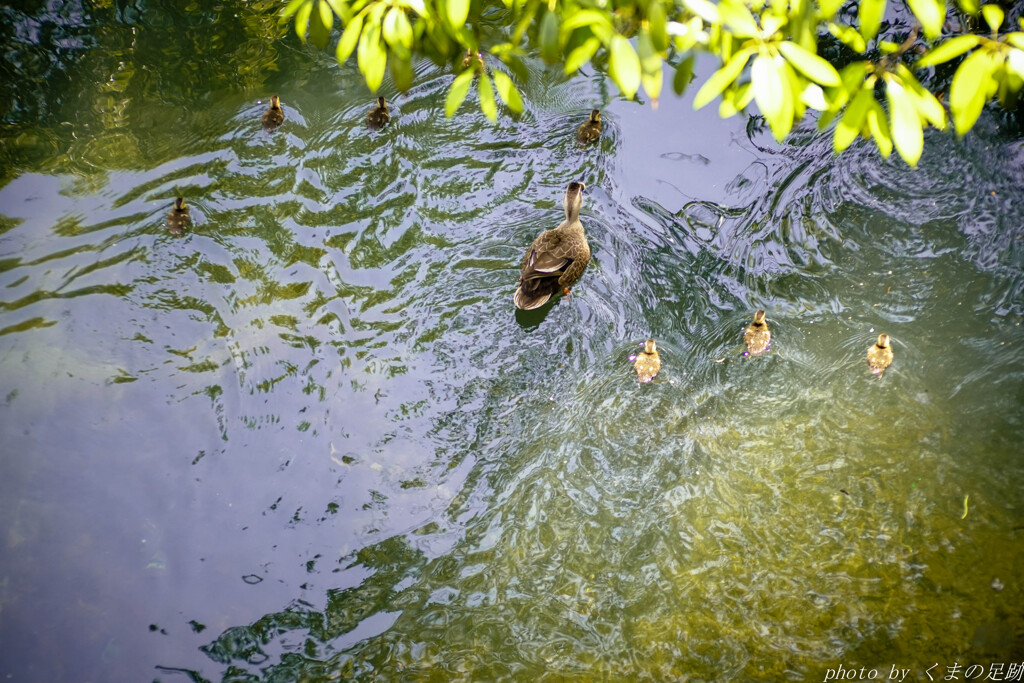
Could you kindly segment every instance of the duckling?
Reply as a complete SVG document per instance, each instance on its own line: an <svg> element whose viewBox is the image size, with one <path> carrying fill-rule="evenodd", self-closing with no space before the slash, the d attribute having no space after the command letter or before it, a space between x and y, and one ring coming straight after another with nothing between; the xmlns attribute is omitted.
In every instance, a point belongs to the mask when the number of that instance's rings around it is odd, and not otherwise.
<svg viewBox="0 0 1024 683"><path fill-rule="evenodd" d="M382 96L377 98L377 106L367 115L367 123L370 128L377 130L383 128L390 120L391 116L384 97Z"/></svg>
<svg viewBox="0 0 1024 683"><path fill-rule="evenodd" d="M585 184L580 182L571 182L568 187L562 200L566 218L556 228L544 231L533 242L525 254L521 264L521 275L514 297L515 307L525 310L536 309L546 303L559 288L567 297L570 293L570 288L581 276L590 259L590 250L582 223L579 218Z"/></svg>
<svg viewBox="0 0 1024 683"><path fill-rule="evenodd" d="M889 342L889 336L883 333L878 336L878 341L868 349L867 356L869 367L872 373L881 376L883 372L893 361L893 352Z"/></svg>
<svg viewBox="0 0 1024 683"><path fill-rule="evenodd" d="M750 355L759 355L769 350L770 345L771 333L765 320L765 310L759 310L755 313L754 320L747 328L744 334L744 340L747 346L747 353Z"/></svg>
<svg viewBox="0 0 1024 683"><path fill-rule="evenodd" d="M644 383L649 382L659 373L661 365L660 357L656 349L656 344L654 338L648 338L645 343L644 351L637 355L634 365L638 378L638 383Z"/></svg>
<svg viewBox="0 0 1024 683"><path fill-rule="evenodd" d="M167 226L170 233L176 236L182 235L190 223L190 212L183 197L176 197L174 206L167 216Z"/></svg>
<svg viewBox="0 0 1024 683"><path fill-rule="evenodd" d="M601 115L599 110L595 109L591 112L589 120L582 124L579 128L577 134L577 138L578 142L585 145L595 140L600 136L602 129Z"/></svg>
<svg viewBox="0 0 1024 683"><path fill-rule="evenodd" d="M263 114L262 123L264 130L269 131L276 129L284 120L284 114L280 104L279 96L273 95L270 99L270 106L267 111Z"/></svg>

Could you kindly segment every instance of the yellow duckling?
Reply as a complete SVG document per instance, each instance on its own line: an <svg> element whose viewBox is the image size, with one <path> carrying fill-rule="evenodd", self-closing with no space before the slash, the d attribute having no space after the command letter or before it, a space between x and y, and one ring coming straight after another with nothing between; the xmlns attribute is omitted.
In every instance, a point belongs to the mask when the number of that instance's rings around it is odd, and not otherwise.
<svg viewBox="0 0 1024 683"><path fill-rule="evenodd" d="M167 226L170 233L176 236L182 235L190 223L190 211L182 197L176 197L174 206L167 216Z"/></svg>
<svg viewBox="0 0 1024 683"><path fill-rule="evenodd" d="M377 98L377 106L367 115L367 123L370 128L377 130L383 128L390 120L391 116L384 97L382 96Z"/></svg>
<svg viewBox="0 0 1024 683"><path fill-rule="evenodd" d="M580 126L577 133L577 138L578 142L585 145L596 140L600 136L602 129L601 115L599 110L595 109L591 112L589 120Z"/></svg>
<svg viewBox="0 0 1024 683"><path fill-rule="evenodd" d="M533 310L543 305L560 289L567 296L570 292L570 288L581 276L590 259L590 248L579 216L582 203L582 194L585 184L580 182L571 182L562 198L566 219L555 228L542 232L529 247L521 263L521 275L514 299L516 307L523 310Z"/></svg>
<svg viewBox="0 0 1024 683"><path fill-rule="evenodd" d="M879 335L877 342L868 349L867 356L869 367L872 373L881 376L883 372L893 361L893 353L889 341L889 336L884 333Z"/></svg>
<svg viewBox="0 0 1024 683"><path fill-rule="evenodd" d="M660 357L656 349L656 344L654 338L648 338L645 343L644 351L637 355L634 365L638 378L638 383L644 383L649 382L659 373L661 365Z"/></svg>
<svg viewBox="0 0 1024 683"><path fill-rule="evenodd" d="M769 350L770 345L771 333L765 320L765 310L759 310L755 313L754 320L747 328L744 334L744 340L747 346L747 353L750 355L759 355Z"/></svg>
<svg viewBox="0 0 1024 683"><path fill-rule="evenodd" d="M270 106L267 111L263 114L262 123L264 130L270 131L280 126L284 119L284 115L283 110L280 104L279 96L273 95L270 99Z"/></svg>

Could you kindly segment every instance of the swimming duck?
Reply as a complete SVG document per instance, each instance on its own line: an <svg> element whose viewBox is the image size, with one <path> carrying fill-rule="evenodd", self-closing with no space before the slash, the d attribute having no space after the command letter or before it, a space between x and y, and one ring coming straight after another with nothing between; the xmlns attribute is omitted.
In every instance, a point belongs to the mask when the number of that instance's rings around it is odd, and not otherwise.
<svg viewBox="0 0 1024 683"><path fill-rule="evenodd" d="M586 184L572 181L567 188L563 200L566 219L555 228L544 231L537 237L526 252L521 265L521 275L514 297L515 307L525 310L535 309L547 302L552 295L560 289L567 295L571 294L569 289L581 276L590 259L590 249L579 215L582 204L582 193Z"/></svg>
<svg viewBox="0 0 1024 683"><path fill-rule="evenodd" d="M595 109L591 112L589 120L582 124L579 128L577 134L577 138L578 142L585 145L595 140L600 136L602 129L600 110Z"/></svg>
<svg viewBox="0 0 1024 683"><path fill-rule="evenodd" d="M390 113L386 103L385 98L382 96L377 98L377 106L367 115L367 122L369 127L376 130L384 127L390 120Z"/></svg>
<svg viewBox="0 0 1024 683"><path fill-rule="evenodd" d="M176 197L174 206L167 216L167 226L170 233L176 236L182 235L190 223L190 211L182 197Z"/></svg>
<svg viewBox="0 0 1024 683"><path fill-rule="evenodd" d="M262 121L263 128L268 131L275 129L284 121L284 114L280 104L279 96L273 95L270 99L270 106L267 111L263 114Z"/></svg>
<svg viewBox="0 0 1024 683"><path fill-rule="evenodd" d="M645 341L644 351L637 355L634 365L638 378L638 383L644 383L649 382L659 373L661 365L660 357L656 349L656 344L654 339L650 338Z"/></svg>
<svg viewBox="0 0 1024 683"><path fill-rule="evenodd" d="M892 349L889 343L889 336L884 333L879 335L877 342L868 349L867 358L870 369L872 373L881 376L883 372L893 361L893 354Z"/></svg>
<svg viewBox="0 0 1024 683"><path fill-rule="evenodd" d="M759 355L769 350L771 334L765 319L765 310L759 310L755 313L754 320L747 328L744 334L744 340L747 346L747 353L750 355Z"/></svg>

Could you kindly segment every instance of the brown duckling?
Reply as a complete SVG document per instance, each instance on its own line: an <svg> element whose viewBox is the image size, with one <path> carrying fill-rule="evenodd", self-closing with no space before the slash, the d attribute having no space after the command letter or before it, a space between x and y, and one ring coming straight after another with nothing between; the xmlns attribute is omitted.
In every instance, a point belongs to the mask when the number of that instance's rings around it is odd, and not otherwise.
<svg viewBox="0 0 1024 683"><path fill-rule="evenodd" d="M656 349L656 344L654 338L648 338L645 343L644 351L637 355L635 360L634 367L637 373L639 383L644 383L649 382L659 373L661 365L660 357Z"/></svg>
<svg viewBox="0 0 1024 683"><path fill-rule="evenodd" d="M867 356L869 367L872 373L881 376L883 372L893 361L893 353L889 341L889 336L883 333L878 336L878 341L868 349Z"/></svg>
<svg viewBox="0 0 1024 683"><path fill-rule="evenodd" d="M279 96L273 95L270 99L270 106L267 111L263 114L262 123L264 130L270 131L280 126L284 119L284 114L280 102Z"/></svg>
<svg viewBox="0 0 1024 683"><path fill-rule="evenodd" d="M377 98L377 106L367 115L367 124L371 129L378 130L384 127L390 120L391 116L384 97L382 96Z"/></svg>
<svg viewBox="0 0 1024 683"><path fill-rule="evenodd" d="M589 120L582 124L579 128L577 134L577 138L578 142L585 145L596 140L600 136L602 129L601 115L599 110L595 109L591 112Z"/></svg>
<svg viewBox="0 0 1024 683"><path fill-rule="evenodd" d="M769 350L771 337L771 333L765 320L765 310L759 310L755 313L754 320L747 328L744 334L744 340L747 346L747 353L750 355L759 355L764 353Z"/></svg>
<svg viewBox="0 0 1024 683"><path fill-rule="evenodd" d="M190 211L183 197L176 197L174 206L169 213L167 219L167 226L170 233L176 236L182 235L190 224Z"/></svg>
<svg viewBox="0 0 1024 683"><path fill-rule="evenodd" d="M580 182L571 182L568 187L563 198L565 218L556 228L542 232L529 247L521 263L521 275L514 297L515 307L525 310L536 309L546 303L554 293L560 290L568 296L572 285L580 278L590 259L590 248L579 216L585 184Z"/></svg>

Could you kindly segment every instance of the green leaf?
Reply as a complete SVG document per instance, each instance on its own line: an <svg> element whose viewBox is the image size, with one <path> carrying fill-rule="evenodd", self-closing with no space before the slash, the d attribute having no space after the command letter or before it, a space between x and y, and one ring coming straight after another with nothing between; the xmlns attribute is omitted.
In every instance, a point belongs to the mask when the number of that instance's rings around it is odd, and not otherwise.
<svg viewBox="0 0 1024 683"><path fill-rule="evenodd" d="M359 14L346 26L336 49L336 55L338 63L344 63L353 52L358 42L363 26L363 14Z"/></svg>
<svg viewBox="0 0 1024 683"><path fill-rule="evenodd" d="M953 78L950 90L950 105L957 134L962 137L973 127L985 104L992 81L992 75L995 65L987 52L980 50L968 56L959 66Z"/></svg>
<svg viewBox="0 0 1024 683"><path fill-rule="evenodd" d="M959 5L967 14L974 15L978 13L980 9L980 7L977 0L958 0Z"/></svg>
<svg viewBox="0 0 1024 683"><path fill-rule="evenodd" d="M413 42L413 30L404 10L397 7L392 7L385 16L383 23L383 35L385 40L395 51L400 53L403 57L409 55Z"/></svg>
<svg viewBox="0 0 1024 683"><path fill-rule="evenodd" d="M357 57L358 66L364 77L368 88L375 93L381 85L386 68L387 54L381 42L380 27L375 23L370 23L362 33L358 46Z"/></svg>
<svg viewBox="0 0 1024 683"><path fill-rule="evenodd" d="M1018 78L1024 79L1024 50L1010 48L1006 61L1007 70L1017 75Z"/></svg>
<svg viewBox="0 0 1024 683"><path fill-rule="evenodd" d="M665 10L661 0L651 0L647 10L647 15L650 33L652 38L655 49L660 52L664 52L668 49L669 43L669 38L667 30L667 19Z"/></svg>
<svg viewBox="0 0 1024 683"><path fill-rule="evenodd" d="M558 17L555 12L547 11L544 16L540 25L539 38L541 55L546 62L553 63L557 61L559 54L558 48L559 26L559 22Z"/></svg>
<svg viewBox="0 0 1024 683"><path fill-rule="evenodd" d="M931 92L924 88L908 69L900 63L896 72L899 76L903 85L913 96L917 110L922 118L940 130L944 130L946 126L946 120L945 111L939 101Z"/></svg>
<svg viewBox="0 0 1024 683"><path fill-rule="evenodd" d="M881 106L876 100L872 99L866 114L866 122L868 129L878 148L883 158L888 158L893 148L893 144L889 127L885 114Z"/></svg>
<svg viewBox="0 0 1024 683"><path fill-rule="evenodd" d="M333 25L333 14L324 1L320 0L317 3L317 11L311 14L309 26L309 39L312 44L321 49L325 48L329 40L330 34L330 25L325 24L323 18L325 12L329 20Z"/></svg>
<svg viewBox="0 0 1024 683"><path fill-rule="evenodd" d="M346 21L350 15L346 5L342 0L325 0L329 5L335 14L344 21Z"/></svg>
<svg viewBox="0 0 1024 683"><path fill-rule="evenodd" d="M895 146L901 157L912 167L916 167L923 150L923 126L913 98L902 85L894 80L889 80L887 84L886 91L890 111L892 135Z"/></svg>
<svg viewBox="0 0 1024 683"><path fill-rule="evenodd" d="M637 42L637 46L641 66L643 74L652 74L657 71L661 71L662 62L662 58L655 48L652 37L647 30L641 29Z"/></svg>
<svg viewBox="0 0 1024 683"><path fill-rule="evenodd" d="M924 68L949 61L966 53L978 45L981 39L976 35L961 35L948 40L926 52L923 57L916 62L915 68Z"/></svg>
<svg viewBox="0 0 1024 683"><path fill-rule="evenodd" d="M632 99L635 95L640 85L641 75L641 66L639 57L634 49L627 39L621 35L616 35L613 39L610 47L609 74L620 90L627 98Z"/></svg>
<svg viewBox="0 0 1024 683"><path fill-rule="evenodd" d="M497 108L494 91L491 80L485 70L480 75L478 79L478 88L481 110L490 121L496 121L497 117Z"/></svg>
<svg viewBox="0 0 1024 683"><path fill-rule="evenodd" d="M711 75L697 93L694 102L694 109L699 109L711 102L740 75L750 56L755 52L755 48L746 48L736 53L726 64Z"/></svg>
<svg viewBox="0 0 1024 683"><path fill-rule="evenodd" d="M445 0L445 15L451 28L457 30L464 26L469 13L470 4L470 0Z"/></svg>
<svg viewBox="0 0 1024 683"><path fill-rule="evenodd" d="M509 109L517 114L522 113L524 104L521 96L510 77L502 71L495 70L493 73L495 87L499 96Z"/></svg>
<svg viewBox="0 0 1024 683"><path fill-rule="evenodd" d="M566 59L564 70L566 74L571 74L577 71L580 67L589 62L597 51L601 44L599 40L594 37L590 37L579 46L572 50Z"/></svg>
<svg viewBox="0 0 1024 683"><path fill-rule="evenodd" d="M941 34L946 15L946 0L908 0L910 8L918 19L928 40L932 41L938 38Z"/></svg>
<svg viewBox="0 0 1024 683"><path fill-rule="evenodd" d="M842 118L835 128L833 146L836 153L842 152L855 140L862 128L866 113L874 99L872 82L864 82L864 87L858 91L844 113Z"/></svg>
<svg viewBox="0 0 1024 683"><path fill-rule="evenodd" d="M315 0L309 0L309 2L298 9L295 21L295 30L297 35L302 43L306 43L306 35L309 23L310 16L312 12Z"/></svg>
<svg viewBox="0 0 1024 683"><path fill-rule="evenodd" d="M845 2L845 0L818 0L818 4L822 14L825 19L831 19L842 6Z"/></svg>
<svg viewBox="0 0 1024 683"><path fill-rule="evenodd" d="M574 30L579 28L586 27L590 28L593 33L600 37L601 33L606 31L610 33L613 29L610 15L593 9L584 9L574 13L563 21L561 26L561 30L566 36Z"/></svg>
<svg viewBox="0 0 1024 683"><path fill-rule="evenodd" d="M832 23L830 22L828 26L829 32L848 47L858 53L863 53L866 48L865 38L854 28L850 26Z"/></svg>
<svg viewBox="0 0 1024 683"><path fill-rule="evenodd" d="M990 4L986 4L981 9L982 14L992 32L997 33L1005 18L1004 11L998 5Z"/></svg>
<svg viewBox="0 0 1024 683"><path fill-rule="evenodd" d="M692 12L697 15L706 22L712 24L717 24L721 22L718 6L708 0L683 0L683 4Z"/></svg>
<svg viewBox="0 0 1024 683"><path fill-rule="evenodd" d="M887 0L861 0L859 10L860 32L866 42L872 40L877 34L885 14Z"/></svg>
<svg viewBox="0 0 1024 683"><path fill-rule="evenodd" d="M293 16L294 16L302 5L307 2L313 2L313 0L291 0L282 12L278 23L285 23Z"/></svg>
<svg viewBox="0 0 1024 683"><path fill-rule="evenodd" d="M754 92L754 98L761 112L767 120L775 138L781 142L792 128L793 118L793 96L780 62L768 54L762 54L755 58L751 68L751 81Z"/></svg>
<svg viewBox="0 0 1024 683"><path fill-rule="evenodd" d="M1024 50L1024 33L1020 32L1014 32L1006 35L1005 37L1007 42L1016 47L1020 49Z"/></svg>
<svg viewBox="0 0 1024 683"><path fill-rule="evenodd" d="M445 107L446 117L451 117L457 110L464 100L472 83L474 75L474 70L467 69L454 79L447 95Z"/></svg>
<svg viewBox="0 0 1024 683"><path fill-rule="evenodd" d="M824 86L837 86L841 84L840 76L833 66L816 54L792 42L785 41L778 44L778 49L787 60L799 71L811 80Z"/></svg>
<svg viewBox="0 0 1024 683"><path fill-rule="evenodd" d="M413 72L409 58L404 58L393 55L390 61L390 66L393 78L396 86L400 91L405 92L411 87L413 79Z"/></svg>
<svg viewBox="0 0 1024 683"><path fill-rule="evenodd" d="M695 55L691 54L677 66L675 72L673 79L673 89L676 95L682 95L686 88L692 80L695 61Z"/></svg>
<svg viewBox="0 0 1024 683"><path fill-rule="evenodd" d="M324 27L327 31L329 33L333 25L334 18L334 14L330 6L326 0L320 0L319 5L319 11L320 19Z"/></svg>
<svg viewBox="0 0 1024 683"><path fill-rule="evenodd" d="M722 22L727 26L735 38L749 38L760 35L760 30L749 9L743 4L735 0L723 0L718 7Z"/></svg>
<svg viewBox="0 0 1024 683"><path fill-rule="evenodd" d="M651 73L642 73L641 80L644 90L651 99L652 108L656 110L658 107L659 98L663 87L663 72L661 68Z"/></svg>

